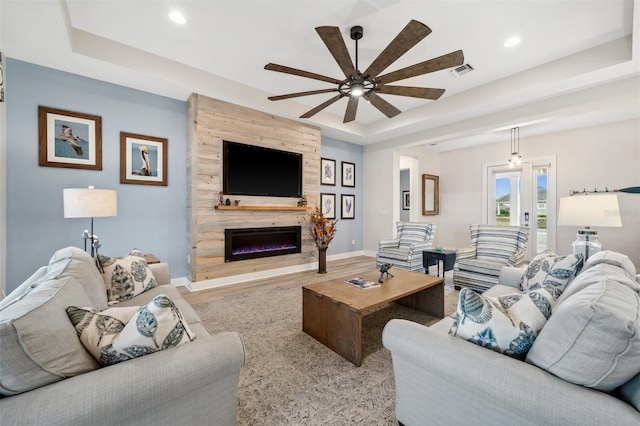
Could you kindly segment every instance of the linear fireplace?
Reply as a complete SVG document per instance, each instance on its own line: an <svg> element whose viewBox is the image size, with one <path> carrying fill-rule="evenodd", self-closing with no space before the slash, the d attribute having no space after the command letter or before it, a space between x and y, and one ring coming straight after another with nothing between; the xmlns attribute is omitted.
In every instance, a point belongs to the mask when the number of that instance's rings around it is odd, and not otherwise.
<svg viewBox="0 0 640 426"><path fill-rule="evenodd" d="M257 228L225 229L225 262L282 255L296 253L301 253L301 226L293 226L291 227L273 227Z"/></svg>

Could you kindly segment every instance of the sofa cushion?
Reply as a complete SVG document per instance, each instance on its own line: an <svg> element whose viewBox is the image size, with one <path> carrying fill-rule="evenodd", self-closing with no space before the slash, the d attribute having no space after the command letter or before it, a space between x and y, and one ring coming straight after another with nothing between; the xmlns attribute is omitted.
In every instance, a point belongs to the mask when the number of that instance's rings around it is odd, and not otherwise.
<svg viewBox="0 0 640 426"><path fill-rule="evenodd" d="M633 378L627 382L618 389L619 394L621 398L636 408L636 410L640 411L640 373Z"/></svg>
<svg viewBox="0 0 640 426"><path fill-rule="evenodd" d="M66 309L68 315L86 349L103 365L110 365L187 343L195 339L195 335L191 330L177 307L166 295L162 294L157 296L149 303L139 308L135 307L114 307L102 310L72 306Z"/></svg>
<svg viewBox="0 0 640 426"><path fill-rule="evenodd" d="M139 294L157 285L154 277L146 262L142 253L138 250L134 248L131 252L122 258L117 258L100 255L98 255L98 262L107 291L108 304L112 305L122 301L130 299Z"/></svg>
<svg viewBox="0 0 640 426"><path fill-rule="evenodd" d="M590 256L584 266L584 270L590 269L591 267L603 264L613 265L623 269L630 277L634 277L636 274L636 269L633 263L629 258L629 257L623 254L611 251L602 251L594 254L595 255Z"/></svg>
<svg viewBox="0 0 640 426"><path fill-rule="evenodd" d="M552 316L540 333L527 357L527 361L567 381L605 391L610 391L628 381L640 371L640 296L634 288L634 281L618 268L611 265L602 264L585 270L569 285L556 305ZM617 268L618 274L612 274Z"/></svg>
<svg viewBox="0 0 640 426"><path fill-rule="evenodd" d="M566 286L581 270L584 262L583 254L560 256L556 255L552 250L547 250L537 254L527 267L520 283L521 290L526 291L544 287L554 287L561 293Z"/></svg>
<svg viewBox="0 0 640 426"><path fill-rule="evenodd" d="M500 228L482 228L478 230L476 252L476 258L480 260L489 260L502 263L505 266L513 255L514 256L518 249L518 243L520 232L518 226L511 229L508 227Z"/></svg>
<svg viewBox="0 0 640 426"><path fill-rule="evenodd" d="M496 277L499 277L501 270L504 265L503 263L492 260L488 260L476 259L470 258L472 259L462 259L458 261L457 265L458 269L479 274L488 275Z"/></svg>
<svg viewBox="0 0 640 426"><path fill-rule="evenodd" d="M93 301L86 292L85 283L72 276L49 279L45 276L33 283L33 288L21 298L0 308L0 393L4 395L12 395L27 391L77 375L94 370L100 366L92 356L84 349L68 319L65 310L70 305L92 306Z"/></svg>
<svg viewBox="0 0 640 426"><path fill-rule="evenodd" d="M431 224L423 223L402 222L398 224L399 232L399 247L407 249L411 248L415 245L424 243L427 239L428 236L431 231Z"/></svg>
<svg viewBox="0 0 640 426"><path fill-rule="evenodd" d="M2 374L0 381L0 394L7 395L21 393L35 388L96 369L100 366L84 349L67 319L64 309L71 304L103 307L107 306L106 293L102 280L92 257L77 247L66 247L55 252L45 269L41 268L0 303L0 370Z"/></svg>
<svg viewBox="0 0 640 426"><path fill-rule="evenodd" d="M551 314L551 308L555 298L554 293L544 288L534 290L528 293L513 293L494 297L481 295L467 288L463 288L460 292L456 318L450 332L454 335L480 345L519 359L524 359L535 338Z"/></svg>

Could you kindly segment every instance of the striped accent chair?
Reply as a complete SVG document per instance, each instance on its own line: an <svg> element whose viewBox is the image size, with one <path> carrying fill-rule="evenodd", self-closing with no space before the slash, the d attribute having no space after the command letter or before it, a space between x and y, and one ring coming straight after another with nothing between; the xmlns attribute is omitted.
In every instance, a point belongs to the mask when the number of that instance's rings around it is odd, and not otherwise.
<svg viewBox="0 0 640 426"><path fill-rule="evenodd" d="M380 241L375 265L379 268L382 264L389 263L398 268L419 272L425 272L422 260L422 251L432 248L432 246L437 225L430 223L402 222L397 222L397 236L393 239Z"/></svg>
<svg viewBox="0 0 640 426"><path fill-rule="evenodd" d="M457 256L453 271L453 280L455 288L468 287L479 292L483 292L498 283L500 271L503 266L520 267L524 264L530 228L522 226L475 225L470 226L471 245L457 251Z"/></svg>

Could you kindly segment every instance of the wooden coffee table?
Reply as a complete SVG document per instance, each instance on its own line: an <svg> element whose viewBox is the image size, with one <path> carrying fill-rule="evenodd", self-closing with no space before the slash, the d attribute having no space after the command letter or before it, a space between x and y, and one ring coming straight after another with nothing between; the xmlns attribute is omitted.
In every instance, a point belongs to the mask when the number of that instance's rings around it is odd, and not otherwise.
<svg viewBox="0 0 640 426"><path fill-rule="evenodd" d="M380 273L375 271L343 277L302 287L303 299L303 331L351 362L356 366L360 366L362 361L362 317L392 302L396 302L440 318L444 317L444 279L401 269L392 269L393 278L385 278L385 282L380 287L364 289L345 283L345 280L360 276L374 282L378 280Z"/></svg>

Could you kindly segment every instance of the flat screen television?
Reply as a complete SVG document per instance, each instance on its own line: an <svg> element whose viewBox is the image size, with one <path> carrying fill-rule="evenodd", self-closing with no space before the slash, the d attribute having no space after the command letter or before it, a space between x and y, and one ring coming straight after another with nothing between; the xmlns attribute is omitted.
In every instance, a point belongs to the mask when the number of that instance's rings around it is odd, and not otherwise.
<svg viewBox="0 0 640 426"><path fill-rule="evenodd" d="M223 141L223 193L230 195L248 195L259 196L292 197L300 198L302 194L302 154L228 141Z"/></svg>

